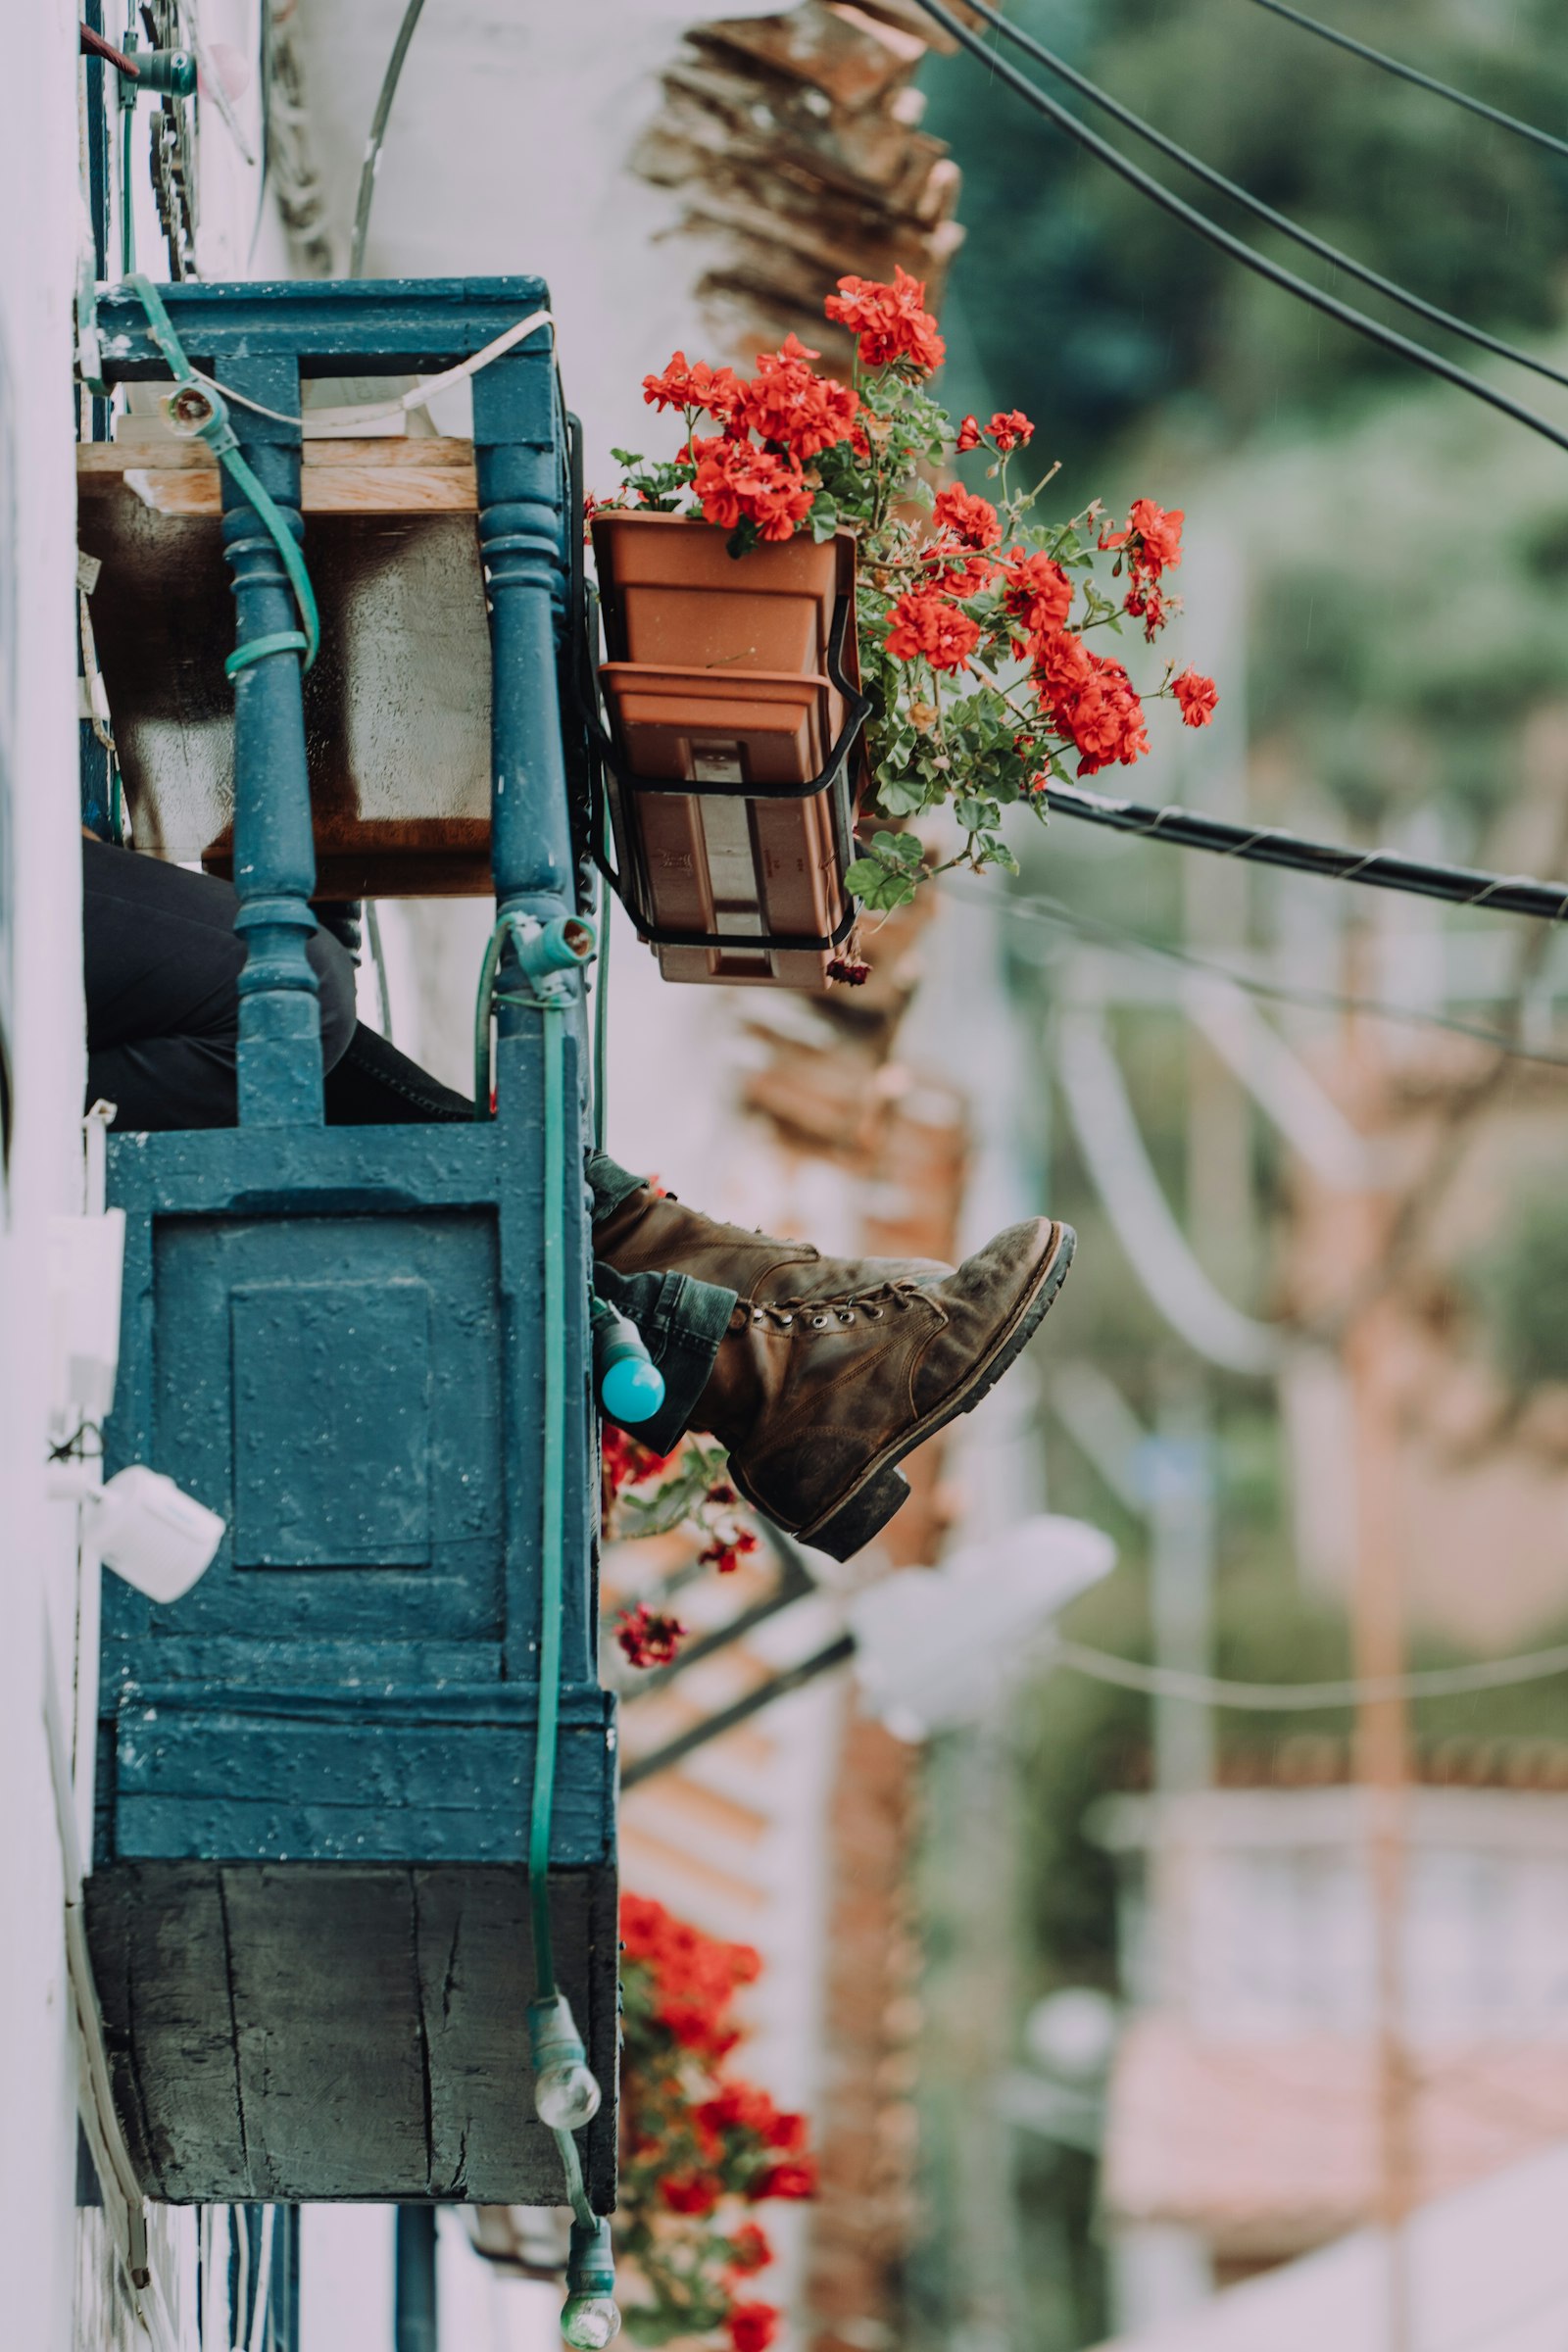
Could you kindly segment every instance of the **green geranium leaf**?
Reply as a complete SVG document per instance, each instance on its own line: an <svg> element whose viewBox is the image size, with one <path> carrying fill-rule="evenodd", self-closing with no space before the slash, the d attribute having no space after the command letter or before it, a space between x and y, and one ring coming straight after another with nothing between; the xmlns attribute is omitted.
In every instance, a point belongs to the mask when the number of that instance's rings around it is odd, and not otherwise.
<svg viewBox="0 0 1568 2352"><path fill-rule="evenodd" d="M879 779L876 796L879 807L889 815L912 815L926 805L927 793L923 783L907 775Z"/></svg>
<svg viewBox="0 0 1568 2352"><path fill-rule="evenodd" d="M868 907L879 910L890 909L913 900L916 880L906 872L893 870L876 858L860 858L852 863L845 877L845 887Z"/></svg>
<svg viewBox="0 0 1568 2352"><path fill-rule="evenodd" d="M974 832L1000 821L1000 808L996 801L969 796L956 801L955 814L966 831Z"/></svg>

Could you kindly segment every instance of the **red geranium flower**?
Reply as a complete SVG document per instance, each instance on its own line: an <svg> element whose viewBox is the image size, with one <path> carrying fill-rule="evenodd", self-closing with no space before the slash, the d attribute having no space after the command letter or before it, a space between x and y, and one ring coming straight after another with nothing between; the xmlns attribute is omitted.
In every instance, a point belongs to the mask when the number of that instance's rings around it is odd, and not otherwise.
<svg viewBox="0 0 1568 2352"><path fill-rule="evenodd" d="M862 986L871 978L872 966L859 958L837 956L831 958L826 968L826 976L829 980L853 987Z"/></svg>
<svg viewBox="0 0 1568 2352"><path fill-rule="evenodd" d="M1133 565L1134 578L1124 600L1123 609L1129 615L1143 619L1146 642L1152 644L1175 612L1181 610L1181 599L1168 599L1154 578L1139 575L1136 559Z"/></svg>
<svg viewBox="0 0 1568 2352"><path fill-rule="evenodd" d="M933 587L906 591L895 602L889 616L888 651L896 660L908 661L924 657L936 670L955 671L968 669L968 658L981 634L977 623Z"/></svg>
<svg viewBox="0 0 1568 2352"><path fill-rule="evenodd" d="M723 2190L723 2182L711 2175L692 2172L665 2176L659 2182L660 2193L666 2206L675 2213L704 2218L713 2211Z"/></svg>
<svg viewBox="0 0 1568 2352"><path fill-rule="evenodd" d="M752 520L763 541L787 541L809 513L813 495L795 457L758 449L751 442L727 437L695 440L692 446L697 467L695 489L708 521L732 530L744 519Z"/></svg>
<svg viewBox="0 0 1568 2352"><path fill-rule="evenodd" d="M1044 640L1038 648L1034 673L1036 684L1054 725L1072 740L1081 755L1077 774L1087 776L1113 762L1131 764L1149 748L1142 705L1121 663L1090 652L1072 632L1063 630Z"/></svg>
<svg viewBox="0 0 1568 2352"><path fill-rule="evenodd" d="M1181 538L1185 511L1165 511L1149 499L1138 499L1130 507L1127 525L1123 529L1102 531L1098 542L1102 550L1130 548L1129 568L1133 578L1158 579L1165 570L1178 567L1181 561Z"/></svg>
<svg viewBox="0 0 1568 2352"><path fill-rule="evenodd" d="M925 285L897 267L892 284L848 275L838 280L838 294L826 298L824 316L850 328L858 336L859 362L870 368L905 363L920 373L931 373L945 358L945 344L933 318L923 310Z"/></svg>
<svg viewBox="0 0 1568 2352"><path fill-rule="evenodd" d="M1072 584L1062 567L1045 554L1016 549L1002 560L1001 569L1007 584L1003 610L1021 622L1030 636L1043 635L1062 628L1072 600Z"/></svg>
<svg viewBox="0 0 1568 2352"><path fill-rule="evenodd" d="M696 2111L699 2121L713 2132L746 2131L768 2139L773 2129L783 2120L770 2095L764 2089L739 2081L724 2085L715 2097L704 2102ZM799 2119L789 2118L792 2124Z"/></svg>
<svg viewBox="0 0 1568 2352"><path fill-rule="evenodd" d="M722 2058L739 2038L738 2032L724 2021L737 1988L756 1980L761 1969L760 1957L751 1945L725 1943L703 1935L651 1899L628 1893L621 1900L621 1940L627 1962L645 1966L652 1976L655 2011L661 2025L686 2049L710 2061Z"/></svg>
<svg viewBox="0 0 1568 2352"><path fill-rule="evenodd" d="M981 550L997 545L1002 537L1002 525L995 507L989 501L956 483L938 492L934 503L933 519L939 530L950 533L964 547Z"/></svg>
<svg viewBox="0 0 1568 2352"><path fill-rule="evenodd" d="M716 1536L699 1556L700 1564L713 1567L719 1575L735 1572L741 1559L759 1548L759 1539L751 1529L739 1529L729 1536Z"/></svg>
<svg viewBox="0 0 1568 2352"><path fill-rule="evenodd" d="M758 355L758 375L741 385L733 422L756 431L763 441L786 443L801 463L851 436L859 403L855 391L813 371L808 363L819 356L791 333L778 353Z"/></svg>
<svg viewBox="0 0 1568 2352"><path fill-rule="evenodd" d="M956 451L960 454L970 451L982 443L984 436L976 416L971 414L965 416L959 426L956 442Z"/></svg>
<svg viewBox="0 0 1568 2352"><path fill-rule="evenodd" d="M728 2258L725 2268L734 2275L749 2275L767 2267L773 2260L772 2247L765 2233L759 2225L749 2222L740 2226L728 2241Z"/></svg>
<svg viewBox="0 0 1568 2352"><path fill-rule="evenodd" d="M615 1638L629 1663L638 1669L666 1664L673 1659L687 1629L680 1621L666 1614L652 1611L646 1603L639 1603L633 1610L622 1612L615 1625Z"/></svg>
<svg viewBox="0 0 1568 2352"><path fill-rule="evenodd" d="M1044 638L1037 648L1034 675L1042 700L1049 708L1061 698L1081 689L1093 676L1094 657L1081 638L1069 630L1062 629Z"/></svg>
<svg viewBox="0 0 1568 2352"><path fill-rule="evenodd" d="M1213 680L1189 667L1171 681L1170 690L1180 706L1183 723L1195 728L1206 725L1212 718L1218 700L1217 689Z"/></svg>
<svg viewBox="0 0 1568 2352"><path fill-rule="evenodd" d="M1035 428L1032 422L1020 410L1005 413L998 412L992 417L988 430L991 439L1000 453L1006 456L1015 446L1026 446L1033 437Z"/></svg>
<svg viewBox="0 0 1568 2352"><path fill-rule="evenodd" d="M612 1497L625 1487L638 1483L650 1476L670 1457L654 1451L613 1424L606 1424L602 1436L602 1457L605 1480Z"/></svg>
<svg viewBox="0 0 1568 2352"><path fill-rule="evenodd" d="M732 414L742 390L740 379L730 368L712 368L703 361L688 365L684 353L677 350L662 375L649 374L643 379L644 401L662 412L666 408L704 411L719 421L726 421Z"/></svg>
<svg viewBox="0 0 1568 2352"><path fill-rule="evenodd" d="M815 2195L817 2187L815 2168L809 2161L798 2159L771 2165L754 2180L747 2193L752 2202L759 2202L770 2199L793 2200L808 2199Z"/></svg>
<svg viewBox="0 0 1568 2352"><path fill-rule="evenodd" d="M765 2352L776 2336L781 2315L776 2308L759 2301L734 2304L728 2315L726 2326L734 2352Z"/></svg>

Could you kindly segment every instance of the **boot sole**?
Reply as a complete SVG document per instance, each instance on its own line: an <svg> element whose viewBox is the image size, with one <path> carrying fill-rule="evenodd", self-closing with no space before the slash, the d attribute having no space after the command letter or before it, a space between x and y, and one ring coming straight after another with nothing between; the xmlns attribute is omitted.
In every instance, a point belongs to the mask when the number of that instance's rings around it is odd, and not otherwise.
<svg viewBox="0 0 1568 2352"><path fill-rule="evenodd" d="M908 1483L897 1466L910 1451L981 1402L1020 1354L1059 1293L1073 1259L1077 1238L1071 1227L1056 1223L1054 1243L1034 1281L1017 1305L1010 1323L960 1389L892 1443L867 1468L845 1500L820 1521L798 1531L800 1540L843 1562L867 1544L909 1496Z"/></svg>

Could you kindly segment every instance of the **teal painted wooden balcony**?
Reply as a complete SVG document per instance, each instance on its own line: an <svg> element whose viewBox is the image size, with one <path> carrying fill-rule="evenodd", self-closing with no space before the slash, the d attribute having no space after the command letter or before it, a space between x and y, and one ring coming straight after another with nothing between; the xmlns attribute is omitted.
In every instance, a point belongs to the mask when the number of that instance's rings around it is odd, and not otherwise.
<svg viewBox="0 0 1568 2352"><path fill-rule="evenodd" d="M490 858L498 915L512 917L498 990L494 1117L466 1126L324 1127L318 1004L306 951L315 873L297 599L258 504L224 471L222 514L185 520L193 564L231 568L238 647L231 746L233 869L250 956L241 984L240 1124L230 1131L111 1136L110 1194L128 1219L122 1363L105 1468L147 1462L222 1516L227 1533L202 1581L169 1607L105 1580L98 1838L87 1896L90 1937L122 2121L146 2193L170 2201L436 2200L564 2203L562 2145L534 2115L527 2012L535 1993L527 1865L551 1524L544 1470L552 1422L560 1432L560 1725L547 1880L557 1969L606 2096L576 2144L594 2208L613 2202L615 2026L614 1717L595 1668L596 1444L591 1409L580 979L566 972L544 1004L517 946L579 907L558 668L575 518L549 328L539 327L473 376L476 505L447 568L488 622L488 659L461 693L489 719ZM537 279L179 286L161 290L183 354L235 396L228 413L241 455L312 563L313 533L301 510L300 379L430 373L470 358L549 299ZM172 368L135 295L119 289L99 306L106 381L167 380ZM547 1379L545 1240L552 1174L561 1200L561 1356ZM439 652L447 616L437 596L408 623ZM552 1054L564 1106L547 1132ZM179 690L212 705L206 674ZM149 604L150 647L169 618Z"/></svg>

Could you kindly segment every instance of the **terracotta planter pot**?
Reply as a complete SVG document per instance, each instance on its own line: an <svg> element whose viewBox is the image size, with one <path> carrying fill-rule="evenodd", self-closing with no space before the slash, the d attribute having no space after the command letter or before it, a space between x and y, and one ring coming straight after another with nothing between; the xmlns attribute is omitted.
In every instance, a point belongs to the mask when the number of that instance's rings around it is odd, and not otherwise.
<svg viewBox="0 0 1568 2352"><path fill-rule="evenodd" d="M721 531L672 516L606 515L593 525L611 659L599 672L615 734L611 802L619 857L621 896L669 980L774 984L821 993L831 957L855 917L841 880L851 857L860 753L852 733L863 715L854 642L854 540L847 532L823 546L798 540L729 558Z"/></svg>
<svg viewBox="0 0 1568 2352"><path fill-rule="evenodd" d="M757 547L739 559L728 556L725 532L700 520L663 514L609 514L596 516L592 528L608 652L612 660L701 669L721 667L780 672L823 670L835 603L853 581L854 538L847 531L820 545L805 538Z"/></svg>

